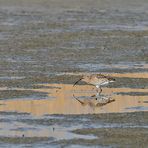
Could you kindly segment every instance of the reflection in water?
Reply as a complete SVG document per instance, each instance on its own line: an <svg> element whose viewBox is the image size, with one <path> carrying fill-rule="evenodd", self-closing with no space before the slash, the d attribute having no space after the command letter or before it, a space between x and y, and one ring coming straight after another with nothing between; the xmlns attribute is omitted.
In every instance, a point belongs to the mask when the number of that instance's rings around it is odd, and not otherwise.
<svg viewBox="0 0 148 148"><path fill-rule="evenodd" d="M83 99L79 99L78 97L75 97L75 95L73 95L75 99L79 102L80 102L81 105L84 106L88 105L89 106L93 108L103 106L107 104L116 101L110 97L98 95L94 95L89 98L85 99L87 98Z"/></svg>
<svg viewBox="0 0 148 148"><path fill-rule="evenodd" d="M47 99L35 100L37 99L25 98L4 100L0 100L0 111L10 111L23 112L30 113L34 115L53 114L89 114L100 113L119 112L123 112L128 111L126 112L136 111L136 108L126 109L130 107L143 106L144 108L148 106L148 104L143 102L147 101L147 96L140 95L136 96L128 95L122 95L121 92L140 92L140 93L144 92L148 92L148 90L147 89L143 89L121 88L105 88L103 89L103 93L108 94L113 94L113 96L109 97L105 96L101 96L102 100L99 98L96 100L95 96L90 99L89 97L87 99L86 96L92 96L93 96L95 92L92 86L88 85L78 85L77 87L73 88L73 86L69 84L43 84L45 85L40 85L40 88L31 90L35 91L48 93L48 95ZM105 101L101 103L97 101ZM87 105L82 105L84 104L89 104ZM97 107L92 107L92 106L96 106ZM76 98L73 97L76 96ZM58 88L60 87L61 89Z"/></svg>

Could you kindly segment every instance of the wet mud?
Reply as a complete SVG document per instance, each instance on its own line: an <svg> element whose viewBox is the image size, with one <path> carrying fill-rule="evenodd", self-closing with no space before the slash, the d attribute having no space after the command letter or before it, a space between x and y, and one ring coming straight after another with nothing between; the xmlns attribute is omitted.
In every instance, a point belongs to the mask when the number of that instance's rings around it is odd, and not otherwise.
<svg viewBox="0 0 148 148"><path fill-rule="evenodd" d="M79 147L146 147L148 139L147 121L148 101L148 4L147 0L124 0L99 1L77 0L73 1L65 0L44 1L38 0L4 0L0 0L0 147ZM80 83L73 88L73 84L83 75L100 73L111 76L117 80L115 82L103 87L101 95L97 96L95 87L84 83Z"/></svg>

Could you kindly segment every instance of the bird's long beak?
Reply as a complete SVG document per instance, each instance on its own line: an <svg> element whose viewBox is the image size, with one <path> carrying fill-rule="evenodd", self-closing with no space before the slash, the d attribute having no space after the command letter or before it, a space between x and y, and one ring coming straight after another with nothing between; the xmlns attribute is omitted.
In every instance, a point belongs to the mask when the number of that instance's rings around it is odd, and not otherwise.
<svg viewBox="0 0 148 148"><path fill-rule="evenodd" d="M73 87L80 81L84 78L81 78L73 84Z"/></svg>
<svg viewBox="0 0 148 148"><path fill-rule="evenodd" d="M108 81L113 82L117 81L113 78L112 78Z"/></svg>

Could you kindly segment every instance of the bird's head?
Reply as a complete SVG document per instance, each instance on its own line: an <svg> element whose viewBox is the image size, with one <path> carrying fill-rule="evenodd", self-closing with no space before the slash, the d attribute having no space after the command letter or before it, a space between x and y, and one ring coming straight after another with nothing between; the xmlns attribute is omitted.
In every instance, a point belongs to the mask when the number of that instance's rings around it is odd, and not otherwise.
<svg viewBox="0 0 148 148"><path fill-rule="evenodd" d="M108 80L110 82L115 82L116 81L115 78L109 77Z"/></svg>

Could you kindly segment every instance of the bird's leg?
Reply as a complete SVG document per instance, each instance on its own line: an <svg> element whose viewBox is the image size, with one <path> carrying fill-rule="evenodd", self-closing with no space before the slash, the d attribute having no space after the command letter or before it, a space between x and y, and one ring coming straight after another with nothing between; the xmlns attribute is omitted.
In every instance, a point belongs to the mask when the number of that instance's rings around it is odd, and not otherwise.
<svg viewBox="0 0 148 148"><path fill-rule="evenodd" d="M102 90L101 87L102 86L99 87L100 89L99 95L101 95Z"/></svg>
<svg viewBox="0 0 148 148"><path fill-rule="evenodd" d="M97 86L96 84L96 89L97 87L96 92L97 92L96 96L100 95L99 88L98 84Z"/></svg>

